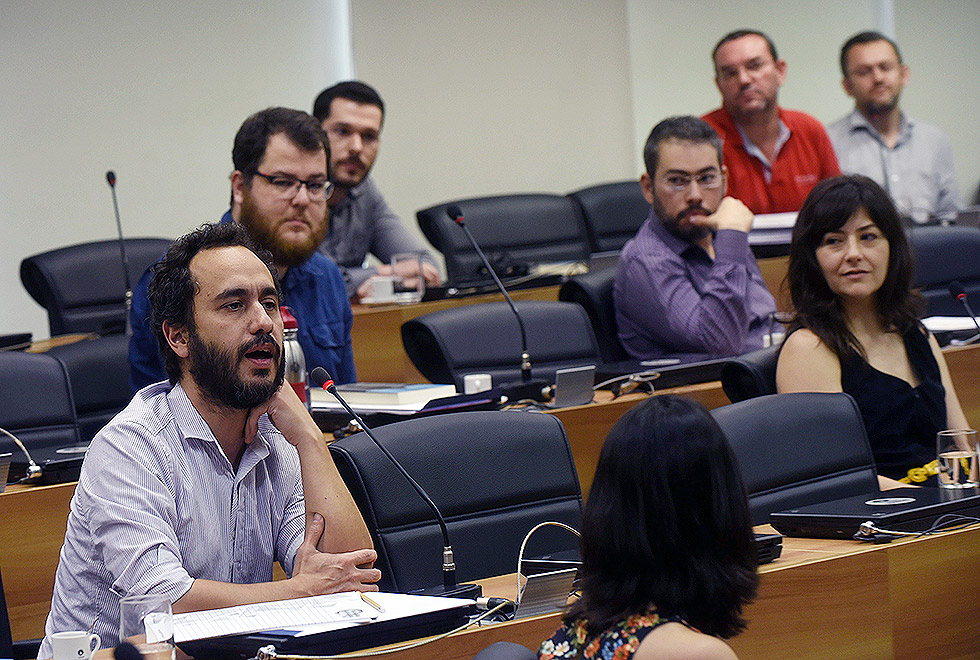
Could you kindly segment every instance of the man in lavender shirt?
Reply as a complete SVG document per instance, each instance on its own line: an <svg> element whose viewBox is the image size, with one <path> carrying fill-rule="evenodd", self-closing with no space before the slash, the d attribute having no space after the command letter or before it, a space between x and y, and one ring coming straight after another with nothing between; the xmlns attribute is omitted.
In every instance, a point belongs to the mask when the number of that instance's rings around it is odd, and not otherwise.
<svg viewBox="0 0 980 660"><path fill-rule="evenodd" d="M652 208L649 217L621 252L614 289L614 297L619 338L630 356L641 360L676 358L685 362L735 355L762 348L776 304L764 282L747 240L754 216L742 202L725 196L727 171L722 162L722 142L713 129L704 120L689 116L667 118L654 127L643 150L646 172L639 177L643 193Z"/></svg>

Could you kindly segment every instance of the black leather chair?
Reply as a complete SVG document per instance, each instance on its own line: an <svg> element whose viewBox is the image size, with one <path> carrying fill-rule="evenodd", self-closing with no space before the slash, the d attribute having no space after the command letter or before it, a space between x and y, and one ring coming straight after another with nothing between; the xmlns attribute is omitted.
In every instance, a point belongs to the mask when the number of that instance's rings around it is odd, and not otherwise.
<svg viewBox="0 0 980 660"><path fill-rule="evenodd" d="M498 411L456 413L408 420L377 428L374 434L424 488L445 517L455 554L459 582L515 572L523 537L539 522L559 521L578 529L581 521L582 503L578 478L565 432L559 420L551 415ZM382 574L381 590L402 592L441 585L442 536L431 511L404 478L363 432L334 442L329 449L371 532ZM552 526L535 532L524 554L530 557L577 548L577 538L569 532Z"/></svg>
<svg viewBox="0 0 980 660"><path fill-rule="evenodd" d="M960 281L971 302L971 306L976 310L980 299L980 232L977 228L964 226L958 227L923 226L910 228L908 234L915 260L914 286L920 289L927 302L926 316L939 315L961 316L966 314L963 306L950 295L948 288L951 281Z"/></svg>
<svg viewBox="0 0 980 660"><path fill-rule="evenodd" d="M403 324L401 330L405 351L419 371L433 383L454 383L462 392L464 375L475 373L490 373L494 385L519 379L521 348L519 324L506 302L471 305L438 311L412 319ZM556 370L561 368L599 364L601 360L598 345L585 311L578 305L554 301L522 301L515 303L525 326L533 376L553 383Z"/></svg>
<svg viewBox="0 0 980 660"><path fill-rule="evenodd" d="M459 205L467 225L500 277L526 274L529 267L539 263L585 260L589 253L589 245L581 212L576 202L569 197L551 194L521 194L467 199L437 205L417 211L417 219L422 232L434 247L444 254L449 282L457 285L486 281L490 278L461 228L446 215L446 208L452 204Z"/></svg>
<svg viewBox="0 0 980 660"><path fill-rule="evenodd" d="M21 261L20 272L21 280L30 296L48 311L51 336L77 332L91 332L106 334L123 332L125 327L125 287L118 240L110 240L73 245L30 256ZM126 250L131 286L135 286L145 270L162 256L172 242L168 239L156 238L126 238Z"/></svg>
<svg viewBox="0 0 980 660"><path fill-rule="evenodd" d="M616 362L630 360L629 356L618 339L613 293L616 271L615 267L573 276L560 286L558 297L560 301L577 303L586 311L599 346L600 354L604 362Z"/></svg>
<svg viewBox="0 0 980 660"><path fill-rule="evenodd" d="M129 372L128 353L129 337L125 335L111 335L82 341L51 348L46 354L62 362L68 375L77 415L81 441L88 441L118 412L128 405L133 395L129 385Z"/></svg>
<svg viewBox="0 0 980 660"><path fill-rule="evenodd" d="M42 353L0 352L0 426L18 437L30 452L32 448L61 447L79 443L80 439L74 403L65 367L57 359ZM26 461L20 448L5 435L0 434L0 453L10 452L12 456L11 480L23 476L23 470L16 470L17 465L24 466Z"/></svg>
<svg viewBox="0 0 980 660"><path fill-rule="evenodd" d="M537 660L538 654L524 646L513 642L501 641L493 644L485 648L475 655L473 660Z"/></svg>
<svg viewBox="0 0 980 660"><path fill-rule="evenodd" d="M639 181L630 180L587 187L569 194L579 205L583 213L592 252L602 252L620 250L627 241L634 236L649 214L650 206L643 196Z"/></svg>
<svg viewBox="0 0 980 660"><path fill-rule="evenodd" d="M808 504L878 491L877 475L870 446L859 409L851 396L841 393L795 393L760 396L710 411L724 432L738 460L749 497L753 524L766 524L770 513Z"/></svg>
<svg viewBox="0 0 980 660"><path fill-rule="evenodd" d="M776 393L776 370L780 345L778 344L733 358L725 363L721 371L721 381L723 389L731 402L735 403L751 398Z"/></svg>

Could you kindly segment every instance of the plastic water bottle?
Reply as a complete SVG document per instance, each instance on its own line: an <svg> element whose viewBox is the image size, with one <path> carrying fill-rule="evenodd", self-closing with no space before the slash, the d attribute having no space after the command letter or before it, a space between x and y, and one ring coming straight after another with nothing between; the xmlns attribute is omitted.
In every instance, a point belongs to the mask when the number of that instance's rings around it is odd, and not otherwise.
<svg viewBox="0 0 980 660"><path fill-rule="evenodd" d="M308 375L304 354L298 340L298 323L288 307L282 306L280 311L284 327L283 356L285 367L285 379L293 388L301 400L309 407L308 384Z"/></svg>

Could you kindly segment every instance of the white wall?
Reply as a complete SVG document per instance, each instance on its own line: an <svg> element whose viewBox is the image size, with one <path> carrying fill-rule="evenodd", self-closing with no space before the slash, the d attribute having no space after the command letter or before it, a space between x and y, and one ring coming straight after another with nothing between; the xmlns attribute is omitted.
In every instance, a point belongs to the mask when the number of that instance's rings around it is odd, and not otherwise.
<svg viewBox="0 0 980 660"><path fill-rule="evenodd" d="M594 183L633 176L632 116L625 3L605 0L503 0L492 2L356 0L353 6L354 47L358 76L376 86L386 100L387 115L375 177L394 209L415 226L414 211L439 202L463 197L516 192L565 192Z"/></svg>
<svg viewBox="0 0 980 660"><path fill-rule="evenodd" d="M770 32L790 67L780 101L830 122L850 109L849 100L840 89L836 57L841 41L858 30L875 27L874 0L741 0L682 3L660 0L352 0L356 74L379 87L390 108L375 176L391 203L413 227L415 209L445 200L487 194L534 191L564 192L593 183L635 177L641 168L640 146L654 123L672 113L701 113L719 105L708 53L717 39L731 28L750 26ZM0 264L0 333L31 329L39 338L47 335L46 313L25 294L18 277L19 261L29 254L81 241L114 237L115 227L104 172L114 168L126 234L173 237L225 211L232 137L246 115L271 104L308 109L316 93L339 77L346 65L330 54L330 12L346 0L234 1L147 3L134 0L91 0L85 4L51 0L0 0ZM953 138L963 196L971 199L980 178L978 133L980 13L976 0L895 0L897 37L914 75L902 101L910 113L943 126Z"/></svg>
<svg viewBox="0 0 980 660"><path fill-rule="evenodd" d="M219 0L154 3L129 0L95 0L83 4L53 0L1 1L0 10L0 223L4 235L0 251L0 333L29 330L39 337L47 336L47 314L26 294L19 280L19 263L27 255L78 242L116 237L116 230L105 172L114 168L125 235L174 237L203 222L216 219L228 208L231 142L238 127L248 114L274 104L308 109L316 92L346 73L333 70L327 17L337 0L292 0L288 3Z"/></svg>

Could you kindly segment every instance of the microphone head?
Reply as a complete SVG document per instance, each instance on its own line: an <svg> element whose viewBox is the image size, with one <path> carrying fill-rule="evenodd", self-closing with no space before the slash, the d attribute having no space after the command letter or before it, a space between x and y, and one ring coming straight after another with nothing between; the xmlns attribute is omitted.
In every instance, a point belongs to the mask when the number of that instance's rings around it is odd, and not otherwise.
<svg viewBox="0 0 980 660"><path fill-rule="evenodd" d="M323 367L319 366L313 369L310 373L310 375L313 381L318 387L322 387L323 389L328 390L334 386L334 382L327 371Z"/></svg>
<svg viewBox="0 0 980 660"><path fill-rule="evenodd" d="M134 645L129 642L123 641L114 649L114 658L117 660L143 660L144 657L138 649Z"/></svg>
<svg viewBox="0 0 980 660"><path fill-rule="evenodd" d="M962 284L959 281L955 280L949 284L949 291L952 297L959 300L965 298L966 294L965 290Z"/></svg>
<svg viewBox="0 0 980 660"><path fill-rule="evenodd" d="M458 205L452 204L447 207L446 210L448 217L458 224L462 225L464 220L462 211Z"/></svg>
<svg viewBox="0 0 980 660"><path fill-rule="evenodd" d="M116 176L114 170L110 170L106 172L106 179L110 187L114 187L116 182Z"/></svg>

